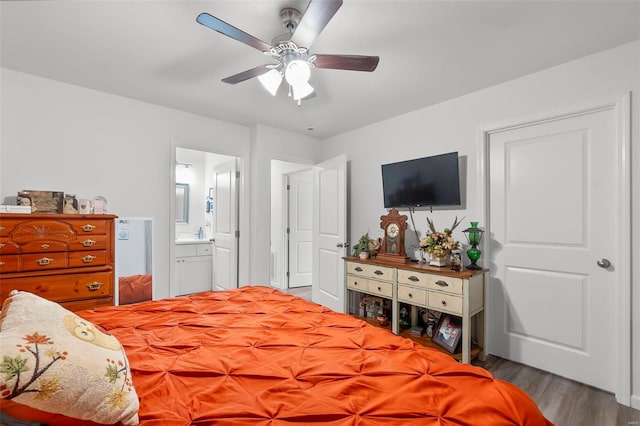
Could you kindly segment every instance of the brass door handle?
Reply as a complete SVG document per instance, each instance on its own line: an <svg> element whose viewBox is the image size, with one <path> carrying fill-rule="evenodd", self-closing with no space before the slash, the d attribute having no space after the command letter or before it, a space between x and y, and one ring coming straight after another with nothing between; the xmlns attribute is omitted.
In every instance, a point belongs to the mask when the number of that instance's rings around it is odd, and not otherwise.
<svg viewBox="0 0 640 426"><path fill-rule="evenodd" d="M97 258L96 257L96 256L91 255L87 255L85 256L84 256L80 259L85 263L90 263Z"/></svg>
<svg viewBox="0 0 640 426"><path fill-rule="evenodd" d="M86 224L82 226L81 229L86 232L89 232L95 229L96 227L95 225L87 224Z"/></svg>
<svg viewBox="0 0 640 426"><path fill-rule="evenodd" d="M89 247L93 246L96 242L95 240L88 239L81 242L84 247Z"/></svg>
<svg viewBox="0 0 640 426"><path fill-rule="evenodd" d="M42 257L44 258L37 259L36 262L37 263L41 266L44 266L48 265L54 261L54 259L46 257Z"/></svg>
<svg viewBox="0 0 640 426"><path fill-rule="evenodd" d="M103 283L98 282L95 282L91 283L86 285L86 286L89 290L90 291L96 291L98 290L102 287Z"/></svg>

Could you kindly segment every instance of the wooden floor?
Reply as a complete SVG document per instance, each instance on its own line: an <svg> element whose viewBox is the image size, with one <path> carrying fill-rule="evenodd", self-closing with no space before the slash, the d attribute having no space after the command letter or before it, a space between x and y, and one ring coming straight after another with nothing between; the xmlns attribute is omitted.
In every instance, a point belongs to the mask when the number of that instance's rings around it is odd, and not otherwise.
<svg viewBox="0 0 640 426"><path fill-rule="evenodd" d="M495 377L512 383L524 390L538 405L546 418L558 426L640 426L640 411L618 404L612 394L591 387L556 375L490 355L485 362L474 361L473 364L484 368L491 372ZM285 289L286 292L311 301L311 287Z"/></svg>
<svg viewBox="0 0 640 426"><path fill-rule="evenodd" d="M512 383L524 390L536 402L546 418L559 426L571 426L575 425L586 426L617 426L640 425L640 411L618 404L613 394L530 367L490 355L485 362L473 361L474 365L481 366L491 372L495 377Z"/></svg>

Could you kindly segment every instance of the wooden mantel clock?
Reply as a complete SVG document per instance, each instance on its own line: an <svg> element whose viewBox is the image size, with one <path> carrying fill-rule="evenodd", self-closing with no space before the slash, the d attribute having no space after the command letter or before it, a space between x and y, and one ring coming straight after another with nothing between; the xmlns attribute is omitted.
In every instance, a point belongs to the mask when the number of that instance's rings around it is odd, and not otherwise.
<svg viewBox="0 0 640 426"><path fill-rule="evenodd" d="M384 233L382 245L380 250L376 257L379 259L399 263L404 263L409 259L406 253L405 246L405 232L407 228L407 215L400 215L397 209L391 209L387 215L382 215L380 225Z"/></svg>

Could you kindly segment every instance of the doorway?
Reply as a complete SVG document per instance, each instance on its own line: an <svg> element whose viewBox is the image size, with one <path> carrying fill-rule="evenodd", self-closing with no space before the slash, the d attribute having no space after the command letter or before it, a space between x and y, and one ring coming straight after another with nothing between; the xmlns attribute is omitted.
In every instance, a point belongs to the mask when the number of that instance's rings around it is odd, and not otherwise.
<svg viewBox="0 0 640 426"><path fill-rule="evenodd" d="M241 158L202 150L174 146L174 169L172 185L176 187L176 196L172 198L172 218L171 222L174 238L172 256L174 260L178 260L177 256L186 257L199 262L182 262L180 266L198 265L201 270L203 265L207 265L208 270L197 274L181 273L175 261L171 262L172 270L171 296L181 294L180 276L199 282L190 283L189 288L220 290L238 287L240 222L238 214L241 189L240 180ZM192 246L196 253L182 253ZM183 192L184 196L178 197L178 185ZM207 262L203 262L203 257L208 257ZM177 204L181 199L185 205Z"/></svg>

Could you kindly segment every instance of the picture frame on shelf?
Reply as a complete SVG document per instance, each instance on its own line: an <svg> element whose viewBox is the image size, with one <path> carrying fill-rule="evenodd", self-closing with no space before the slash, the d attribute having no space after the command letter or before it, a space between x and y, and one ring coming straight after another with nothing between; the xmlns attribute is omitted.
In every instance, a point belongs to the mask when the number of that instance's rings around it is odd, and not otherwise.
<svg viewBox="0 0 640 426"><path fill-rule="evenodd" d="M455 316L447 314L442 314L438 323L436 330L433 335L432 340L434 343L451 353L455 353L461 338L462 332L461 323L461 319Z"/></svg>

